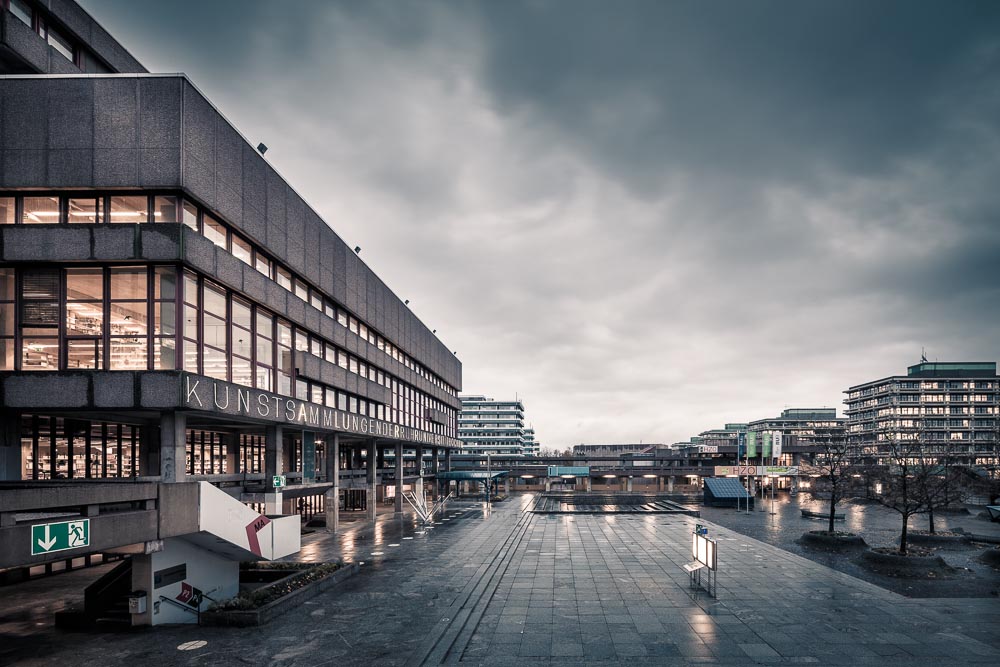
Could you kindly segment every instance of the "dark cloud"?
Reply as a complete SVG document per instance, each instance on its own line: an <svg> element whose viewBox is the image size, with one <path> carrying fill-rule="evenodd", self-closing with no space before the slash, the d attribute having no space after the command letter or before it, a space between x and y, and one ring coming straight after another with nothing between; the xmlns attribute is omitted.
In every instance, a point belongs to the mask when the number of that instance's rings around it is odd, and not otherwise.
<svg viewBox="0 0 1000 667"><path fill-rule="evenodd" d="M523 397L543 443L560 446L585 441L674 441L722 423L771 416L787 405L839 405L846 386L903 371L925 345L933 358L994 360L1000 357L1000 281L995 268L1000 252L1000 7L993 2L556 2L300 2L138 3L122 0L85 0L85 5L153 71L186 71L248 137L269 143L268 158L343 237L364 247L367 261L463 359L468 391Z"/></svg>

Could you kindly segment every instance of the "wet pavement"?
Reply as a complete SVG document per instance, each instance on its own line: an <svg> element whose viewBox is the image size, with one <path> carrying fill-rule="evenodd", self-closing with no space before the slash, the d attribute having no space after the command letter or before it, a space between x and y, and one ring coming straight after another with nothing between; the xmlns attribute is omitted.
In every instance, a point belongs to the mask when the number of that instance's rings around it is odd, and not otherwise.
<svg viewBox="0 0 1000 667"><path fill-rule="evenodd" d="M677 515L538 515L526 511L535 498L525 493L487 510L479 504L456 505L428 531L408 519L382 518L375 528L350 527L338 538L318 532L304 537L305 557L316 561L342 557L364 563L359 574L263 627L245 629L178 626L118 635L65 633L41 626L28 637L13 635L0 625L0 663L23 665L273 665L277 666L465 664L470 665L581 664L720 665L786 664L930 666L1000 664L1000 601L989 599L909 599L710 522L710 533L719 540L718 600L690 588L682 565L690 560L690 534L696 518ZM0 597L0 617L5 614L6 597Z"/></svg>
<svg viewBox="0 0 1000 667"><path fill-rule="evenodd" d="M997 597L1000 593L1000 572L982 563L978 557L991 545L980 543L953 544L935 548L936 553L957 570L946 580L910 580L883 576L859 566L857 554L833 554L804 547L797 542L806 531L828 529L828 520L801 517L801 509L828 512L828 502L805 493L792 498L786 494L776 494L772 510L771 498L758 499L757 509L748 514L729 508L701 507L701 516L736 531L910 597ZM871 547L897 547L901 526L900 515L876 503L852 501L838 502L837 513L845 513L845 521L835 521L835 530L852 532L861 535ZM976 516L981 509L973 507L970 514L942 514L935 517L936 531L961 530L975 534L988 535L1000 539L1000 523L992 523ZM917 515L908 523L911 530L927 530L928 524L926 515Z"/></svg>

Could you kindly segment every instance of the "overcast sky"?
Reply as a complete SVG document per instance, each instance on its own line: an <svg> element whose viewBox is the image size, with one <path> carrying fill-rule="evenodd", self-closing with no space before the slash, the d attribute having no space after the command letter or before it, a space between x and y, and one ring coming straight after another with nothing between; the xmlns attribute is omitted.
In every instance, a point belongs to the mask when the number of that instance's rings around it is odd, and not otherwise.
<svg viewBox="0 0 1000 667"><path fill-rule="evenodd" d="M82 0L82 4L152 72L184 72L251 141L268 144L267 158L349 244L363 246L363 258L463 360L465 392L521 398L544 447L562 447L583 442L675 442L724 423L776 416L784 407L842 406L844 388L901 372L926 349L930 360L1000 360L1000 3L985 2L605 2L311 2Z"/></svg>

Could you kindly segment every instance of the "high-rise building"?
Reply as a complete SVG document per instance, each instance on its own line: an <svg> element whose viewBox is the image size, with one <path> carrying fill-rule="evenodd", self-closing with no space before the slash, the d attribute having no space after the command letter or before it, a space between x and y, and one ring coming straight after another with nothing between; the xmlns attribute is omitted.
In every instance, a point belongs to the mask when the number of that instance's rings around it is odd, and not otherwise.
<svg viewBox="0 0 1000 667"><path fill-rule="evenodd" d="M5 513L0 526L0 568L66 563L129 544L154 543L132 575L131 589L153 594L152 572L187 562L186 583L225 596L236 587L239 559L280 557L298 549L298 517L277 517L317 507L336 518L338 470L366 467L361 489L373 514L387 448L397 452L393 485L420 474L418 466L401 467L402 451L431 455L435 472L439 455L461 446L456 436L462 368L457 358L305 201L183 74L151 74L73 1L6 0L0 4L0 314L0 479L20 482L0 489L0 507L20 507L26 514ZM72 541L58 553L27 547L32 524L67 507L82 508ZM192 615L152 602L135 624L189 621ZM174 598L184 576L155 592ZM58 494L46 492L55 478L61 480ZM84 483L128 478L129 484Z"/></svg>
<svg viewBox="0 0 1000 667"><path fill-rule="evenodd" d="M458 437L462 444L462 452L472 454L488 454L525 455L525 446L524 405L520 400L500 401L481 395L461 395L461 413L458 420Z"/></svg>
<svg viewBox="0 0 1000 667"><path fill-rule="evenodd" d="M847 390L848 440L854 454L865 459L884 458L892 441L919 442L932 454L948 457L955 461L971 465L990 465L996 463L1000 417L1000 383L995 362L924 362L907 368L907 374L887 377L852 386Z"/></svg>
<svg viewBox="0 0 1000 667"><path fill-rule="evenodd" d="M540 451L541 443L535 440L535 430L531 427L526 427L523 432L524 447L523 452L525 456L538 456Z"/></svg>

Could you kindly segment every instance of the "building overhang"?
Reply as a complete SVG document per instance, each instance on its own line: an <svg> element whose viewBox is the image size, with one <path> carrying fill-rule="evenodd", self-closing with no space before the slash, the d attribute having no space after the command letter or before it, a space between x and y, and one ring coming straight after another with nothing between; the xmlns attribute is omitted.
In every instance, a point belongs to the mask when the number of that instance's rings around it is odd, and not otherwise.
<svg viewBox="0 0 1000 667"><path fill-rule="evenodd" d="M75 413L121 411L139 411L143 412L180 410L203 416L221 418L231 424L277 424L322 434L337 434L442 448L461 448L461 440L344 411L318 404L180 371L80 371L53 373L0 372L1 404L7 409L36 412L71 411Z"/></svg>

